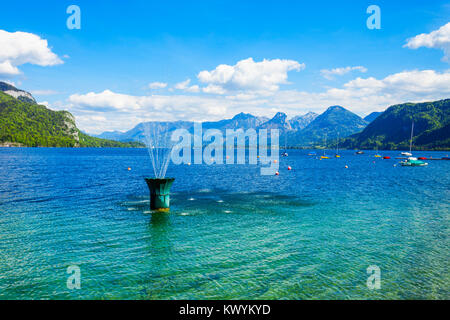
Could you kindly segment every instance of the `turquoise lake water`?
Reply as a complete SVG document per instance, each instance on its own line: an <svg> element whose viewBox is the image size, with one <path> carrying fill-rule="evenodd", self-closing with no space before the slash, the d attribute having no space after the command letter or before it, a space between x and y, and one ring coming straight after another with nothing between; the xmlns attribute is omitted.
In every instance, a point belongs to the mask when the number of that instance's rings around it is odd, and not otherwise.
<svg viewBox="0 0 450 320"><path fill-rule="evenodd" d="M357 156L352 151L342 151L342 158L325 160L308 157L306 150L290 151L288 158L280 158L280 176L261 176L258 165L170 165L167 175L176 178L172 190L170 214L150 214L148 190L143 177L151 174L150 159L145 149L86 149L0 148L0 299L450 299L449 249L450 185L450 161L428 161L430 166L417 168L394 166L399 160L374 158L375 151ZM367 286L367 267L377 265L381 271L381 289L372 291ZM67 289L67 267L77 265L81 272L81 289ZM416 152L417 156L445 157L446 152ZM384 155L397 156L398 152L379 152Z"/></svg>

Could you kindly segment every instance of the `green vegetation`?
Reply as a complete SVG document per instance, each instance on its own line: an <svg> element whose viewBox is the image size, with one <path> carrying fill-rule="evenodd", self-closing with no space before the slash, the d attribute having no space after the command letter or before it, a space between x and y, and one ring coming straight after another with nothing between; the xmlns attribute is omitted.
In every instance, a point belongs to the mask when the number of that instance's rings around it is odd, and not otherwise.
<svg viewBox="0 0 450 320"><path fill-rule="evenodd" d="M413 148L417 150L446 150L450 149L450 99L432 102L418 103L408 103L392 106L379 116L360 133L351 136L340 143L343 148L364 149L375 149L373 148L392 150L409 149L409 145L411 124L414 120L414 129Z"/></svg>
<svg viewBox="0 0 450 320"><path fill-rule="evenodd" d="M139 147L143 145L136 142L126 143L91 137L79 131L75 124L75 119L68 111L52 111L41 105L21 101L0 91L0 144L20 145L34 147Z"/></svg>
<svg viewBox="0 0 450 320"><path fill-rule="evenodd" d="M80 146L87 147L135 147L133 148L145 147L145 145L139 142L134 141L128 142L122 142L111 140L104 139L90 136L81 132L79 132L79 136Z"/></svg>

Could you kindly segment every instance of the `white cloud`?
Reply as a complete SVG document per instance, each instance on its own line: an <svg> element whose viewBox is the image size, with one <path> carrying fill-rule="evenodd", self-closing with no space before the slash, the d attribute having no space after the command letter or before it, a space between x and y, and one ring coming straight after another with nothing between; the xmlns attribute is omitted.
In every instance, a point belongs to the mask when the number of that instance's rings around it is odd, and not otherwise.
<svg viewBox="0 0 450 320"><path fill-rule="evenodd" d="M280 84L287 84L288 72L294 70L299 71L305 68L305 65L292 60L283 60L279 59L267 60L265 59L260 62L255 62L252 57L238 62L233 66L223 64L218 66L213 71L201 71L197 76L200 82L208 84L203 90L206 93L222 94L235 91L253 91L257 92L270 91L278 91Z"/></svg>
<svg viewBox="0 0 450 320"><path fill-rule="evenodd" d="M189 87L186 89L186 91L196 93L200 91L200 89L198 85L194 85Z"/></svg>
<svg viewBox="0 0 450 320"><path fill-rule="evenodd" d="M175 89L183 90L187 89L189 85L191 80L189 79L186 80L182 82L180 82L174 85Z"/></svg>
<svg viewBox="0 0 450 320"><path fill-rule="evenodd" d="M13 86L16 87L21 84L20 80L16 85L16 83L7 79L0 79L0 81L4 82Z"/></svg>
<svg viewBox="0 0 450 320"><path fill-rule="evenodd" d="M295 110L322 112L327 106L338 104L346 107L352 111L362 115L376 110L380 111L385 109L391 105L408 102L417 102L430 101L448 98L450 97L450 70L440 73L433 70L415 70L411 71L406 71L390 75L382 79L377 79L373 77L365 78L357 78L344 84L342 88L332 88L320 93L301 92L293 90L289 91L280 91L270 103L281 106L284 111Z"/></svg>
<svg viewBox="0 0 450 320"><path fill-rule="evenodd" d="M427 33L420 34L407 40L407 43L403 46L412 49L416 49L422 47L433 48L440 49L444 51L444 55L443 60L450 63L450 22L449 22L437 30Z"/></svg>
<svg viewBox="0 0 450 320"><path fill-rule="evenodd" d="M187 120L195 120L199 121L223 118L226 114L228 103L223 99L218 99L187 95L174 95L170 96L164 95L136 96L116 93L108 90L99 93L75 94L70 96L68 100L68 104L57 104L61 108L66 108L75 115L80 126L84 130L94 133L99 133L108 130L127 130L141 122L158 120L162 121ZM103 122L94 121L93 116L102 116L107 120Z"/></svg>
<svg viewBox="0 0 450 320"><path fill-rule="evenodd" d="M387 76L387 77L381 80L377 80L373 77L365 79L358 78L347 83L345 87L352 90L370 90L375 93L378 92L387 92L398 95L407 94L413 94L417 96L422 96L430 93L435 94L439 94L450 95L450 72L446 72L440 73L433 70L414 70L412 71L406 71Z"/></svg>
<svg viewBox="0 0 450 320"><path fill-rule="evenodd" d="M20 74L20 70L16 67L28 63L43 66L51 66L64 63L56 54L54 54L48 46L47 40L42 39L37 35L31 33L21 32L17 32L11 33L0 29L0 74L8 76L12 76Z"/></svg>
<svg viewBox="0 0 450 320"><path fill-rule="evenodd" d="M217 94L221 95L226 93L226 91L222 86L210 84L202 89L204 93Z"/></svg>
<svg viewBox="0 0 450 320"><path fill-rule="evenodd" d="M91 92L83 95L77 94L72 95L69 97L69 101L80 106L85 107L91 107L100 111L130 111L137 110L141 108L141 103L139 103L139 97L116 93L109 90L104 90L103 92L97 93Z"/></svg>
<svg viewBox="0 0 450 320"><path fill-rule="evenodd" d="M167 83L159 82L153 82L148 85L148 87L151 89L162 89L166 87L167 87Z"/></svg>
<svg viewBox="0 0 450 320"><path fill-rule="evenodd" d="M187 92L191 92L195 93L200 91L200 89L198 85L195 85L189 86L191 79L188 79L184 81L176 84L174 87L176 88L174 89L182 90Z"/></svg>
<svg viewBox="0 0 450 320"><path fill-rule="evenodd" d="M334 76L341 76L348 73L352 71L359 71L363 73L367 72L367 68L366 68L362 66L356 66L350 67L352 66L346 66L348 67L335 68L330 70L326 69L321 70L321 72L322 76L329 80L335 79L334 78Z"/></svg>
<svg viewBox="0 0 450 320"><path fill-rule="evenodd" d="M58 92L53 90L31 90L30 93L34 95L53 95L58 94Z"/></svg>
<svg viewBox="0 0 450 320"><path fill-rule="evenodd" d="M43 105L47 107L48 109L50 106L50 105L48 101L41 101L43 102L38 102L38 105Z"/></svg>
<svg viewBox="0 0 450 320"><path fill-rule="evenodd" d="M0 75L8 76L12 76L20 74L20 72L18 68L12 65L10 61L3 61L5 62L0 62Z"/></svg>

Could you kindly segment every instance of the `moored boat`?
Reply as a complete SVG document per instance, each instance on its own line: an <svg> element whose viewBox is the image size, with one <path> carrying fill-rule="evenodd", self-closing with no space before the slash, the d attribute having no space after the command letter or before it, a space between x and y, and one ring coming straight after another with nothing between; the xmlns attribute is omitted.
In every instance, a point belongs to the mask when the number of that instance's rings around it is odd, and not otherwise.
<svg viewBox="0 0 450 320"><path fill-rule="evenodd" d="M412 153L408 152L401 152L401 155L411 157L412 155Z"/></svg>
<svg viewBox="0 0 450 320"><path fill-rule="evenodd" d="M412 157L412 144L414 128L414 122L413 120L411 127L410 144L409 152L401 152L401 155L409 157Z"/></svg>
<svg viewBox="0 0 450 320"><path fill-rule="evenodd" d="M339 154L339 133L338 131L337 138L336 147L336 151L335 158L340 158L341 156Z"/></svg>
<svg viewBox="0 0 450 320"><path fill-rule="evenodd" d="M420 166L427 166L428 164L414 157L409 157L408 159L401 162L399 163L403 166L413 166L411 167Z"/></svg>

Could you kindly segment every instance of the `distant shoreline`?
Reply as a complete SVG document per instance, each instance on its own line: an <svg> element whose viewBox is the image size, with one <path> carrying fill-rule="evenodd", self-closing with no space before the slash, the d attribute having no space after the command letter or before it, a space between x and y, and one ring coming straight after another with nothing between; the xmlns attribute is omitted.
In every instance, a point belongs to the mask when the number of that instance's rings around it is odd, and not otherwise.
<svg viewBox="0 0 450 320"><path fill-rule="evenodd" d="M41 148L64 149L86 149L90 148L99 149L146 149L146 147L58 147L36 146L29 146L21 145L17 143L0 143L0 148ZM288 147L286 148L279 148L280 152L284 150L335 150L334 147L323 148L325 147ZM359 150L364 151L395 151L402 152L410 150L402 149L350 149L342 148L339 150L351 151L355 151ZM441 152L450 151L450 148L427 149L413 148L412 151L421 151L425 152L430 151ZM248 147L244 148L248 150ZM226 148L223 149L226 150Z"/></svg>

